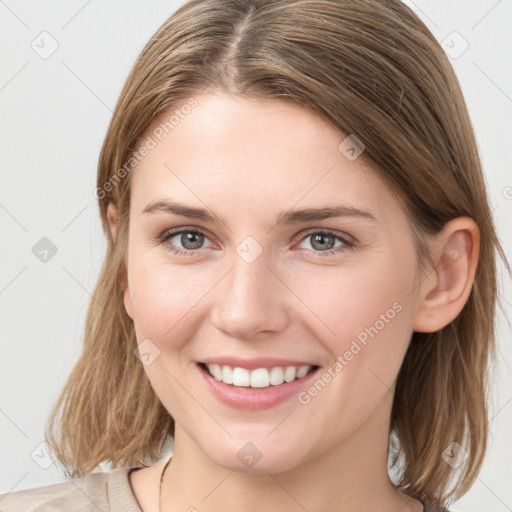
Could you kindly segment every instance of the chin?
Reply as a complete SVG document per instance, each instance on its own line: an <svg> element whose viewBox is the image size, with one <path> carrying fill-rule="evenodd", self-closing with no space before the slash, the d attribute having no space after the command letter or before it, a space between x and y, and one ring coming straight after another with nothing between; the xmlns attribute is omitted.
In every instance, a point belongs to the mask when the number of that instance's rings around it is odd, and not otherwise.
<svg viewBox="0 0 512 512"><path fill-rule="evenodd" d="M205 450L206 455L216 464L230 471L251 474L276 474L292 470L305 461L305 454L301 455L295 447L288 447L281 445L277 447L265 440L264 437L255 437L256 441L234 442L224 446L216 445L214 450Z"/></svg>

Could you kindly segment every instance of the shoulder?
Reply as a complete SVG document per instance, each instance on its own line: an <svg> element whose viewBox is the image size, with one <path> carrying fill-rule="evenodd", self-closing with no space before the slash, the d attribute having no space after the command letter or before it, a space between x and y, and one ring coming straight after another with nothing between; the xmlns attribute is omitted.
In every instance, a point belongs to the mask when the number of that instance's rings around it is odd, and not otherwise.
<svg viewBox="0 0 512 512"><path fill-rule="evenodd" d="M133 468L125 467L106 472L94 472L84 477L57 484L8 493L0 495L0 511L5 512L56 512L60 511L73 512L103 511L120 512L142 512L132 491L128 477L129 471Z"/></svg>

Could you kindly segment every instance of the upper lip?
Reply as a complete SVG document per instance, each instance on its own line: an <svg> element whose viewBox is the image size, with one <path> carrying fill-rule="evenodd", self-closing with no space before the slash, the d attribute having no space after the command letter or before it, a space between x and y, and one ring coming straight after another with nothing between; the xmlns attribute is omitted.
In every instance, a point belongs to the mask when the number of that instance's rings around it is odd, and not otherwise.
<svg viewBox="0 0 512 512"><path fill-rule="evenodd" d="M201 362L205 364L214 364L225 365L233 367L239 367L247 369L252 369L273 367L304 366L316 366L315 364L307 361L267 357L261 357L249 359L243 359L238 357L228 356L218 356L205 359Z"/></svg>

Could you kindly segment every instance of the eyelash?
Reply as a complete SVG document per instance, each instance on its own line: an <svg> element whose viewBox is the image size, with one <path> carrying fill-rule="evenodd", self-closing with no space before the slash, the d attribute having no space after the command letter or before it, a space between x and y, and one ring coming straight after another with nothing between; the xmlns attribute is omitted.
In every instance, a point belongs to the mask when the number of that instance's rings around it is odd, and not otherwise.
<svg viewBox="0 0 512 512"><path fill-rule="evenodd" d="M343 252L355 249L356 244L328 229L318 229L310 231L299 240L299 243L305 240L309 237L315 234L331 235L339 241L344 242L342 246L335 249L331 249L324 251L307 250L307 254L311 254L320 255L321 257L333 255ZM158 245L163 244L174 237L185 233L198 234L208 238L208 236L203 232L199 230L190 228L177 228L179 229L164 232L164 233L156 238ZM202 249L190 250L183 250L172 248L169 243L169 249L178 256L194 256Z"/></svg>

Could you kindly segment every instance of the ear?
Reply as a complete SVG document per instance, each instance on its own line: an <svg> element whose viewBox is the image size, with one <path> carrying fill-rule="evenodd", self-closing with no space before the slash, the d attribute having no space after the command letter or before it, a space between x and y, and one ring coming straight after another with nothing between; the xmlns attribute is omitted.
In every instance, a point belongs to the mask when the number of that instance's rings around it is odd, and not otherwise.
<svg viewBox="0 0 512 512"><path fill-rule="evenodd" d="M419 332L435 332L446 326L459 315L467 301L471 291L477 266L480 246L480 233L477 225L474 220L468 217L460 217L449 221L435 238L431 246L431 250L434 266L429 275L421 282L412 330Z"/></svg>
<svg viewBox="0 0 512 512"><path fill-rule="evenodd" d="M115 243L117 239L117 228L119 220L118 210L113 202L109 202L107 209L107 217L110 229L111 237Z"/></svg>
<svg viewBox="0 0 512 512"><path fill-rule="evenodd" d="M117 241L117 234L119 219L118 209L113 202L110 202L107 207L107 217L109 225L111 236L115 244ZM133 319L133 310L131 298L128 283L127 272L127 268L123 269L123 274L122 278L124 289L124 304L128 315Z"/></svg>

